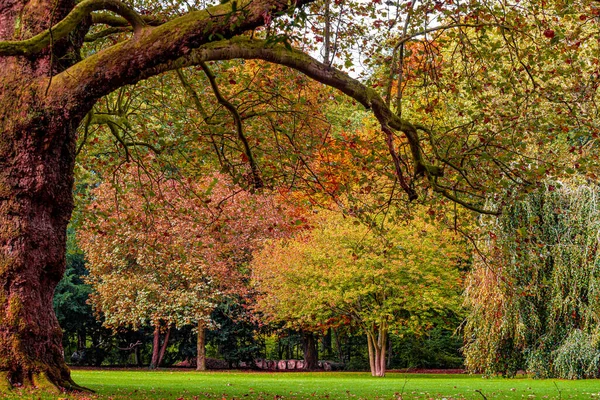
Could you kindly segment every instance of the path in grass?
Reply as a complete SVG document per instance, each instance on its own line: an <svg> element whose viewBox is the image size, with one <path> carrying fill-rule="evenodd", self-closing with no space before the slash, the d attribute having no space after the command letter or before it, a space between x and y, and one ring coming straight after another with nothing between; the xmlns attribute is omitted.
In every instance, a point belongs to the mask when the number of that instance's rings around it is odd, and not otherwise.
<svg viewBox="0 0 600 400"><path fill-rule="evenodd" d="M320 373L211 372L201 373L186 371L133 371L111 370L76 370L71 373L75 381L96 391L96 395L86 397L94 399L173 399L264 399L396 399L401 396L405 399L555 399L600 399L600 380L565 381L561 380L534 380L526 378L508 379L499 378L485 379L479 376L431 374L408 374L390 373L384 378L373 378L367 373L332 372ZM61 396L67 398L81 400L87 396ZM20 398L38 398L22 393ZM41 399L56 399L60 396L45 396ZM16 393L4 398L19 398Z"/></svg>

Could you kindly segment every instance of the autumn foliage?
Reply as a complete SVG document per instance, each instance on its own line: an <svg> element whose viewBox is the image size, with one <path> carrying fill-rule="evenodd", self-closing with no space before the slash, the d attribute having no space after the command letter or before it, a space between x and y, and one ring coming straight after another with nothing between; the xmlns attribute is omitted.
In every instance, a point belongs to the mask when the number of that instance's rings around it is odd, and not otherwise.
<svg viewBox="0 0 600 400"><path fill-rule="evenodd" d="M327 212L321 212L312 219L313 229L301 233L292 239L279 239L264 248L252 261L253 276L257 289L262 293L256 307L267 321L279 321L293 327L316 330L337 324L351 324L361 329L367 336L371 371L374 376L384 376L388 335L392 332L414 331L422 332L438 324L444 324L445 319L460 312L460 296L462 278L458 267L465 259L464 249L452 234L439 230L418 216L408 224L398 222L387 225L384 231L369 229L353 217Z"/></svg>
<svg viewBox="0 0 600 400"><path fill-rule="evenodd" d="M119 174L115 181L101 184L93 193L95 200L87 209L88 218L79 234L80 245L85 251L90 272L88 279L94 290L91 299L98 313L104 316L105 326L113 328L127 326L135 329L146 324L154 326L181 326L208 320L211 311L222 296L245 293L246 265L252 252L261 247L265 239L283 237L291 224L285 209L269 194L252 194L233 184L228 176L215 173L196 181L184 182L165 175L155 178L145 175L136 165Z"/></svg>

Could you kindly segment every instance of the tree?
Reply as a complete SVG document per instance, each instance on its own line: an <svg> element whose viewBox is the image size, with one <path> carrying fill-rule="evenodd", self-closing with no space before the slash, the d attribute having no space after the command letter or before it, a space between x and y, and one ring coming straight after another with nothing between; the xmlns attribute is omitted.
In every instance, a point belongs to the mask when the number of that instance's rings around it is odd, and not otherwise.
<svg viewBox="0 0 600 400"><path fill-rule="evenodd" d="M167 344L171 327L179 327L194 323L198 329L198 368L203 369L204 331L211 326L210 315L223 296L243 295L246 290L243 266L264 240L284 235L289 228L285 210L266 194L251 194L231 182L227 175L213 174L187 184L166 175L151 180L140 167L132 166L115 176L115 182L102 184L92 192L95 200L88 208L87 219L79 233L80 244L87 257L89 273L87 280L93 288L91 300L106 327L116 329L122 327L137 329L149 323L154 329L154 343L151 367L159 367ZM165 338L160 346L160 333L165 331Z"/></svg>
<svg viewBox="0 0 600 400"><path fill-rule="evenodd" d="M440 155L420 146L419 132L432 132L431 128L401 118L378 93L342 72L290 47L290 36L306 15L302 8L309 1L251 0L234 1L199 10L192 4L164 7L161 3L151 5L150 15L145 15L118 0L50 1L3 0L0 4L0 105L0 242L0 273L4 284L0 296L0 367L4 387L16 384L76 388L62 357L60 331L51 307L54 288L64 272L66 228L73 207L72 188L78 126L99 99L120 88L166 71L223 59L261 59L297 69L313 79L338 89L372 111L381 125L400 187L409 199L416 199L420 190L430 187L443 196L475 209L482 204L487 185L474 186L475 195L467 195L450 185L442 185L444 168L436 164ZM452 26L475 30L479 27L478 18L502 21L492 24L501 34L508 25L516 33L544 30L546 18L536 18L537 4L522 8L484 8L477 4L455 6L426 1L414 10L410 32L406 28L398 43L423 35L422 28L443 19L432 16L432 10L443 11L449 26L431 27L432 31L445 31ZM561 46L546 53L561 59L572 38L553 32L533 37L532 49L545 48L549 36L556 37ZM564 4L558 1L556 14L570 18L582 13L592 21L593 12L578 3L562 11ZM364 16L377 15L379 8L351 3L345 8ZM516 41L506 40L498 45L522 62ZM264 40L242 34L264 25L267 27ZM512 178L503 158L497 170L504 180ZM100 39L102 44L82 52L84 41ZM386 19L396 25L407 7L398 5L396 19ZM594 50L587 40L581 51L584 58ZM449 180L470 181L457 172ZM516 154L522 149L517 145L506 152ZM461 36L462 43L472 42L470 36ZM465 57L462 65L469 65L471 57ZM126 147L138 144L124 141L121 145ZM145 3L137 8L148 14ZM341 39L356 43L350 35ZM461 153L461 147L454 146L451 150ZM487 134L483 138L497 135L496 131ZM377 19L377 27L387 22ZM531 74L526 64L522 69Z"/></svg>
<svg viewBox="0 0 600 400"><path fill-rule="evenodd" d="M409 224L399 224L380 234L370 230L353 218L325 212L314 220L314 229L291 240L281 240L267 247L253 259L253 275L260 293L256 308L270 321L280 321L291 327L324 328L336 321L355 324L366 334L372 376L385 376L388 337L391 331L404 329L418 331L429 328L449 315L460 312L460 293L462 279L457 268L464 256L463 250L452 235L438 230L420 218L416 218Z"/></svg>
<svg viewBox="0 0 600 400"><path fill-rule="evenodd" d="M486 219L482 221L486 236L484 251L469 275L466 293L469 315L465 329L465 347L466 365L473 371L513 375L522 368L539 377L557 377L569 379L599 376L600 356L597 345L599 320L598 311L600 297L598 268L600 261L598 250L598 230L600 222L599 191L596 185L579 183L574 179L570 182L546 182L535 192L509 207L500 218Z"/></svg>

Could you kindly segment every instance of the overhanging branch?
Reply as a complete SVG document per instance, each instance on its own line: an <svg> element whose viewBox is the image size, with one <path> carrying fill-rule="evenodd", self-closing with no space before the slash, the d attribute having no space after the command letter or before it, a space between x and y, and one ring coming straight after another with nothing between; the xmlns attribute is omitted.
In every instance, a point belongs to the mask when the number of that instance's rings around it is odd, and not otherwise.
<svg viewBox="0 0 600 400"><path fill-rule="evenodd" d="M264 41L238 37L232 40L209 43L181 58L143 71L142 78L152 76L166 71L190 66L199 65L206 61L232 59L236 58L245 59L258 59L290 67L299 71L315 80L337 89L359 102L366 108L372 110L387 135L390 129L403 132L409 144L415 168L414 173L416 177L426 174L436 175L438 170L427 166L423 158L416 127L408 121L400 118L391 111L379 94L343 72L322 63L302 52L294 49L289 49L282 45L271 45ZM416 198L416 193L410 187L398 164L397 174L403 188L412 200Z"/></svg>
<svg viewBox="0 0 600 400"><path fill-rule="evenodd" d="M118 0L84 0L76 5L66 17L51 28L40 33L28 39L20 41L6 41L0 42L0 56L8 56L31 55L36 54L51 44L69 35L72 31L76 29L80 22L94 11L105 10L111 11L122 16L133 28L134 33L138 33L145 25L143 19L130 7Z"/></svg>
<svg viewBox="0 0 600 400"><path fill-rule="evenodd" d="M300 51L286 48L281 45L270 45L263 41L244 38L237 38L232 40L210 43L194 51L188 56L143 72L144 76L151 76L171 69L199 65L204 62L214 60L223 60L236 58L245 59L259 59L293 68L316 80L329 86L334 87L353 98L372 111L381 124L389 150L393 160L396 174L403 189L411 199L417 199L417 194L402 170L399 157L395 150L393 140L394 131L400 131L404 133L411 149L412 161L414 166L413 177L425 176L434 190L443 196L469 209L480 213L497 215L499 211L489 210L455 196L437 184L437 179L444 174L440 167L428 164L425 160L419 142L418 129L427 130L419 124L413 124L392 113L386 103L376 91L363 85L343 72L322 63Z"/></svg>

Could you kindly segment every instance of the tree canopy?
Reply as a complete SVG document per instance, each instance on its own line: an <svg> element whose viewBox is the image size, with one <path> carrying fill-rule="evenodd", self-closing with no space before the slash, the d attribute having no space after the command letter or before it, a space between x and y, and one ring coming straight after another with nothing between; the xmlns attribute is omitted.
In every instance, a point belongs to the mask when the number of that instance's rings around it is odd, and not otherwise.
<svg viewBox="0 0 600 400"><path fill-rule="evenodd" d="M312 220L314 227L291 240L283 239L266 247L253 259L252 270L260 295L256 308L267 320L283 322L288 325L318 331L334 325L351 324L359 327L367 336L371 373L375 376L384 376L389 331L423 331L436 325L443 326L445 321L460 313L462 279L459 267L465 260L464 249L451 233L438 230L419 217L406 224L400 224L382 232L371 231L354 218L324 212Z"/></svg>

